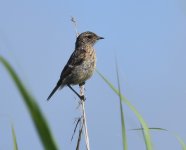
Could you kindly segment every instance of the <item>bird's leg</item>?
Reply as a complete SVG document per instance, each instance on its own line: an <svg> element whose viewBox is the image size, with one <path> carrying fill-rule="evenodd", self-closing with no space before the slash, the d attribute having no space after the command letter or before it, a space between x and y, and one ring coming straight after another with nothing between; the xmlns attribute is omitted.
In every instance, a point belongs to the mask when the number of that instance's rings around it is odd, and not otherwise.
<svg viewBox="0 0 186 150"><path fill-rule="evenodd" d="M85 82L83 82L78 85L81 86L85 85Z"/></svg>
<svg viewBox="0 0 186 150"><path fill-rule="evenodd" d="M69 84L67 85L78 97L82 100L84 100L84 96L80 96Z"/></svg>
<svg viewBox="0 0 186 150"><path fill-rule="evenodd" d="M83 82L79 84L80 90L80 96L83 98L81 100L85 101L86 99L84 95L84 88L85 82Z"/></svg>

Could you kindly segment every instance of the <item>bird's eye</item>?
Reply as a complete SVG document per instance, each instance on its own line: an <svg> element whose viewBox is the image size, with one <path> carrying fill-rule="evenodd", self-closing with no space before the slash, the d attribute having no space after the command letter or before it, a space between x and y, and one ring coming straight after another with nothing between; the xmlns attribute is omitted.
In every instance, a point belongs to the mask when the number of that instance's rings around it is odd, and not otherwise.
<svg viewBox="0 0 186 150"><path fill-rule="evenodd" d="M88 35L87 38L90 39L93 37L90 35Z"/></svg>

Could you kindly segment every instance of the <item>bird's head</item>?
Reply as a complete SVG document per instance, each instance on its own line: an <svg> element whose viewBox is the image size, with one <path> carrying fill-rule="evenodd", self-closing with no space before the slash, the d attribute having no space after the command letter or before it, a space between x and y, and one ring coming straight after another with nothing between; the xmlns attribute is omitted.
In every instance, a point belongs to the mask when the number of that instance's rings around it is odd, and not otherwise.
<svg viewBox="0 0 186 150"><path fill-rule="evenodd" d="M87 44L89 44L93 46L98 40L103 39L105 38L99 36L92 32L88 31L86 32L84 32L80 34L77 38L76 43L76 45Z"/></svg>

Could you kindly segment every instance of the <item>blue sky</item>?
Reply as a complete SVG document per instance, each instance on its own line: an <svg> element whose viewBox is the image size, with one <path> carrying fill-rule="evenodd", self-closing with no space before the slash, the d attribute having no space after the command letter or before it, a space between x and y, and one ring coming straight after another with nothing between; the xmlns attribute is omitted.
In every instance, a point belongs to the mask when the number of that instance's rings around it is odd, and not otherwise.
<svg viewBox="0 0 186 150"><path fill-rule="evenodd" d="M15 1L12 0L0 1L0 54L6 58L14 67L36 99L48 121L59 146L62 149L75 149L76 140L70 141L75 124L73 123L75 118L79 116L77 97L67 88L57 92L52 98L51 102L46 102L46 98L56 83L62 70L74 48L75 38L75 33L70 19L72 15L77 19L79 32L90 30L106 38L95 45L98 59L96 68L101 72L115 85L117 85L115 63L115 59L117 56L121 83L123 93L138 110L142 115L150 127L160 127L168 130L171 132L164 132L152 131L152 136L154 149L160 150L171 149L169 150L181 149L176 139L171 133L178 133L186 143L186 122L185 118L186 110L186 72L185 68L186 64L186 2L183 0L155 0L157 1L137 0L123 1L119 0L111 1L87 1L83 0L77 1L71 1L55 0L51 1L37 0L28 1L20 0ZM96 73L86 84L86 93L87 99L86 103L91 149L106 149L110 150L122 148L121 139L121 131L119 113L119 103L118 98ZM4 68L0 65L1 74L0 83L0 130L1 136L0 145L0 149L13 149L10 124L14 124L18 142L19 149L42 149L40 142L25 106L15 86ZM131 150L139 148L142 150L145 148L141 133L129 130L140 126L134 115L129 108L124 105L129 148Z"/></svg>

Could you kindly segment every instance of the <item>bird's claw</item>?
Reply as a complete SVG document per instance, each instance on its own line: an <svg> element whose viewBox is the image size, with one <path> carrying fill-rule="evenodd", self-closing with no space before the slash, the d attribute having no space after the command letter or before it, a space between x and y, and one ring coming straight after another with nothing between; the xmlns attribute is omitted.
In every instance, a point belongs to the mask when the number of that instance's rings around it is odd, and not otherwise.
<svg viewBox="0 0 186 150"><path fill-rule="evenodd" d="M86 99L84 95L83 95L79 97L82 101L85 101Z"/></svg>

